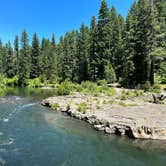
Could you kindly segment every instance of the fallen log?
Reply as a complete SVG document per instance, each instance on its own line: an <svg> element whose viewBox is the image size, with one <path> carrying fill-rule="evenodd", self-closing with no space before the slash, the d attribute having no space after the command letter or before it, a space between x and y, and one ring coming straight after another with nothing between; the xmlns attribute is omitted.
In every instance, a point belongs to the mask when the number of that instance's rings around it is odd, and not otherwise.
<svg viewBox="0 0 166 166"><path fill-rule="evenodd" d="M166 99L166 92L164 92L160 94L152 94L154 102L153 100L153 102L156 104L160 101L162 101Z"/></svg>

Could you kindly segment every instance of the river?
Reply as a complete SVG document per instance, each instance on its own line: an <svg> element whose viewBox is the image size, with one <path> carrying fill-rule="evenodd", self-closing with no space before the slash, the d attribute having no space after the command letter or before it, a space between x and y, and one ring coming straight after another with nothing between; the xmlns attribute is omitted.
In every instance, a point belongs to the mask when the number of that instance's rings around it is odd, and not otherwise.
<svg viewBox="0 0 166 166"><path fill-rule="evenodd" d="M98 132L93 129L87 124L63 115L60 113L56 113L40 105L41 99L51 94L38 90L37 92L28 90L18 90L11 91L4 97L0 97L0 165L13 166L122 166L120 165L127 166L131 165L136 166L166 166L166 142L141 140L134 140L124 137L120 137L112 135L107 135Z"/></svg>

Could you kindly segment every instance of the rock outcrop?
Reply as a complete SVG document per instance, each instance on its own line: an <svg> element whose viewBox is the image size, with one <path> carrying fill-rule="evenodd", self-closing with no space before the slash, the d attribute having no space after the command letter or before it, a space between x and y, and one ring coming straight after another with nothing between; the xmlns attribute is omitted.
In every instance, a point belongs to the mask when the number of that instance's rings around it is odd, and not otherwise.
<svg viewBox="0 0 166 166"><path fill-rule="evenodd" d="M87 122L93 126L96 130L104 132L108 134L116 134L121 136L125 135L131 138L147 139L151 139L166 140L166 111L165 106L161 106L154 104L150 103L146 105L137 106L133 107L124 107L116 105L106 104L101 108L97 110L93 108L93 105L91 105L91 108L87 110L87 112L83 114L77 110L77 107L80 102L88 102L87 98L84 96L67 96L65 97L54 97L43 100L42 105L51 107L53 104L57 103L59 104L58 111L64 112L66 114L77 119L83 120Z"/></svg>

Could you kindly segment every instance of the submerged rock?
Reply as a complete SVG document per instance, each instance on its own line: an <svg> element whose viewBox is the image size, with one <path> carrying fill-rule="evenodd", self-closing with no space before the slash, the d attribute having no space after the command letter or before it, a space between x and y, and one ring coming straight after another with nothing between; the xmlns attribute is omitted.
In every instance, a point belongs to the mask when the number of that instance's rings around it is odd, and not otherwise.
<svg viewBox="0 0 166 166"><path fill-rule="evenodd" d="M5 166L6 165L6 161L1 158L0 159L0 166Z"/></svg>

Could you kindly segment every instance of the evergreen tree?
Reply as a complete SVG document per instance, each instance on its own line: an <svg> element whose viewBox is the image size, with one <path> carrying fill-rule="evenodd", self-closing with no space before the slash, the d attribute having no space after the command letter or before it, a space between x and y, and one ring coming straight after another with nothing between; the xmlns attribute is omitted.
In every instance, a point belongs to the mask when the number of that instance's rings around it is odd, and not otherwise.
<svg viewBox="0 0 166 166"><path fill-rule="evenodd" d="M101 6L99 12L98 22L97 27L97 31L96 35L97 39L97 45L96 43L97 48L96 52L95 61L97 73L97 78L99 79L103 79L104 77L104 66L108 64L109 63L110 53L110 48L111 30L111 26L110 13L109 9L105 0L102 0Z"/></svg>
<svg viewBox="0 0 166 166"><path fill-rule="evenodd" d="M66 33L64 39L61 36L60 42L60 46L62 51L59 56L60 56L60 60L59 65L61 66L60 69L60 75L62 78L62 80L68 79L72 81L77 81L76 66L76 48L77 32L75 31L70 32Z"/></svg>
<svg viewBox="0 0 166 166"><path fill-rule="evenodd" d="M123 85L128 86L133 85L134 79L134 74L135 68L133 59L135 55L135 43L136 45L135 38L135 33L137 18L136 19L137 10L137 6L136 2L134 2L130 10L126 19L125 33L124 42L124 61L123 65L122 80Z"/></svg>
<svg viewBox="0 0 166 166"><path fill-rule="evenodd" d="M148 7L149 7L147 0L139 0L137 6L137 18L135 33L136 42L135 45L135 49L136 53L134 57L134 63L135 67L134 80L136 84L145 84L145 82L150 80L150 51L151 49L149 43L149 35L151 35L149 29L149 11Z"/></svg>
<svg viewBox="0 0 166 166"><path fill-rule="evenodd" d="M80 32L78 36L77 45L77 65L78 69L77 72L78 78L78 82L79 82L83 81L88 80L89 76L88 77L89 63L89 31L88 27L83 24L82 23L80 30Z"/></svg>
<svg viewBox="0 0 166 166"><path fill-rule="evenodd" d="M93 15L91 22L90 31L90 53L89 51L90 61L89 59L90 63L89 61L90 65L89 63L90 67L89 72L90 80L92 81L96 81L96 79L97 75L96 77L97 72L95 60L96 58L95 59L96 55L96 48L97 50L96 45L97 42L96 37L96 19Z"/></svg>
<svg viewBox="0 0 166 166"><path fill-rule="evenodd" d="M104 72L104 76L105 80L109 83L115 83L116 81L116 75L114 70L111 64L110 64L106 66L105 67Z"/></svg>
<svg viewBox="0 0 166 166"><path fill-rule="evenodd" d="M1 39L0 42L0 73L1 75L4 71L3 64L4 54L4 50L3 45Z"/></svg>
<svg viewBox="0 0 166 166"><path fill-rule="evenodd" d="M15 68L14 63L13 49L12 49L10 41L6 44L6 52L4 62L4 72L5 70L6 77L11 78L15 75L15 73L14 66Z"/></svg>
<svg viewBox="0 0 166 166"><path fill-rule="evenodd" d="M122 71L123 57L123 42L124 24L124 20L122 16L118 14L117 13L115 8L113 6L111 9L111 24L112 22L111 31L111 40L110 45L111 55L110 59L113 66L115 70L118 81L119 79L122 75Z"/></svg>
<svg viewBox="0 0 166 166"><path fill-rule="evenodd" d="M19 84L21 86L26 86L27 80L29 77L29 65L30 57L28 40L28 36L26 31L25 30L22 32L21 41L21 48L18 60L18 64L19 66L18 70Z"/></svg>
<svg viewBox="0 0 166 166"><path fill-rule="evenodd" d="M53 33L51 43L53 48L56 48L56 42L55 35Z"/></svg>
<svg viewBox="0 0 166 166"><path fill-rule="evenodd" d="M40 53L39 42L36 32L33 36L32 44L31 53L31 58L30 73L30 78L33 79L39 77L40 73Z"/></svg>
<svg viewBox="0 0 166 166"><path fill-rule="evenodd" d="M16 68L15 75L17 75L19 71L19 61L18 63L19 55L19 39L17 35L16 36L14 42L14 49L15 63L14 61Z"/></svg>

